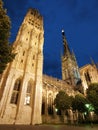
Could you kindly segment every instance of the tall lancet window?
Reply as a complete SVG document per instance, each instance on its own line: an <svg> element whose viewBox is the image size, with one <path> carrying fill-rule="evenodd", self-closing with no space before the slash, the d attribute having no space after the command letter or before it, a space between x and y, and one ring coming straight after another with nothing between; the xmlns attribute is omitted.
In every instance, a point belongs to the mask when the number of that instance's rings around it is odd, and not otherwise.
<svg viewBox="0 0 98 130"><path fill-rule="evenodd" d="M85 74L85 78L88 84L89 83L91 82L90 76L88 70Z"/></svg>
<svg viewBox="0 0 98 130"><path fill-rule="evenodd" d="M45 96L43 96L42 99L42 115L46 114L45 113Z"/></svg>
<svg viewBox="0 0 98 130"><path fill-rule="evenodd" d="M51 93L48 95L48 114L53 114L53 97Z"/></svg>
<svg viewBox="0 0 98 130"><path fill-rule="evenodd" d="M14 85L14 86L11 98L10 103L15 104L17 104L18 100L19 94L20 89L21 81L20 79L17 79Z"/></svg>
<svg viewBox="0 0 98 130"><path fill-rule="evenodd" d="M30 82L28 82L26 93L26 95L24 104L26 105L30 105L31 99L31 93L32 83Z"/></svg>

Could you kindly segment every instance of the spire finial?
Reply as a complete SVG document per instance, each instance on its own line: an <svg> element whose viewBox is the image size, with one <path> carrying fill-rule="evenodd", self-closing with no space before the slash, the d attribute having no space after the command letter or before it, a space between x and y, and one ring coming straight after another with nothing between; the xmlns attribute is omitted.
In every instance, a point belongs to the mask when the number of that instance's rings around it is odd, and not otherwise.
<svg viewBox="0 0 98 130"><path fill-rule="evenodd" d="M63 28L62 30L62 34L65 38L65 33Z"/></svg>
<svg viewBox="0 0 98 130"><path fill-rule="evenodd" d="M64 33L64 29L62 29L62 33Z"/></svg>
<svg viewBox="0 0 98 130"><path fill-rule="evenodd" d="M64 29L62 29L62 33L63 43L64 51L64 55L69 56L71 53L68 45L67 42L65 35Z"/></svg>

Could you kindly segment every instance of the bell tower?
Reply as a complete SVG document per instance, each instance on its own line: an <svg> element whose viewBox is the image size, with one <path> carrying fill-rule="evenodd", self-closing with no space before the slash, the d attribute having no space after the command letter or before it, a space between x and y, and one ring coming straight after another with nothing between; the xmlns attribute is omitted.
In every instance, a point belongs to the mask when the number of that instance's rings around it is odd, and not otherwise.
<svg viewBox="0 0 98 130"><path fill-rule="evenodd" d="M43 63L43 49L44 35L43 22L43 18L36 9L29 9L21 25L19 30L15 41L13 44L14 51L16 54L15 58L12 63L8 64L8 65L2 76L0 83L0 123L3 124L39 124L42 122L41 119L41 114L42 94L42 83Z"/></svg>
<svg viewBox="0 0 98 130"><path fill-rule="evenodd" d="M65 35L64 30L62 30L62 34L63 44L63 54L61 59L62 61L62 79L68 83L69 84L73 86L75 86L79 84L81 82L80 75L76 59L74 53L75 52L71 52L68 45Z"/></svg>

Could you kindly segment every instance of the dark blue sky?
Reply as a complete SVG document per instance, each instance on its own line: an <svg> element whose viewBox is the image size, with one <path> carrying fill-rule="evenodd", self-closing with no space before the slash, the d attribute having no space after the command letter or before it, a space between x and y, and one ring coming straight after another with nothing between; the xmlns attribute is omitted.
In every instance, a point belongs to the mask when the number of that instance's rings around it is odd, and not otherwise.
<svg viewBox="0 0 98 130"><path fill-rule="evenodd" d="M3 0L4 4L4 6L7 10L7 11L12 23L11 36L10 41L12 42L14 41L18 31L19 27L21 24L27 11L30 7L38 9L44 19L44 39L45 37L44 46L44 73L55 77L61 78L61 63L62 43L62 39L61 30L64 29L65 31L66 37L70 48L74 50L77 60L79 67L80 67L86 64L90 63L90 57L92 57L96 63L97 61L98 63L98 0Z"/></svg>

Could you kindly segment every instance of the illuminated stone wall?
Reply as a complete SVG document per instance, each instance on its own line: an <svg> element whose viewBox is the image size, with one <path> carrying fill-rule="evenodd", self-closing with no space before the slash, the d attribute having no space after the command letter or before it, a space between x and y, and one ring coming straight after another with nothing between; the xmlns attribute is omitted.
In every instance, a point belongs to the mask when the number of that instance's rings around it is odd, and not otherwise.
<svg viewBox="0 0 98 130"><path fill-rule="evenodd" d="M61 121L59 116L57 114L56 109L54 105L54 100L59 91L61 91L61 90L66 92L69 96L75 96L76 93L77 95L77 91L75 91L73 90L73 86L72 86L68 84L64 81L53 77L51 77L47 75L43 75L43 84L42 99L42 118L44 123L59 123L63 122ZM67 118L66 121L64 122L67 122Z"/></svg>
<svg viewBox="0 0 98 130"><path fill-rule="evenodd" d="M43 62L43 44L44 40L43 19L42 17L37 10L33 9L29 9L29 10L26 15L18 32L18 34L15 41L13 45L14 50L13 50L16 54L15 58L12 63L10 63L4 72L1 79L0 86L0 100L1 98L0 105L0 124L39 124L42 122L41 118L41 114L42 94L42 82Z"/></svg>
<svg viewBox="0 0 98 130"><path fill-rule="evenodd" d="M82 83L83 88L84 92L84 94L86 94L86 90L88 87L90 83L98 83L98 70L96 66L97 65L88 64L80 68L80 72Z"/></svg>

